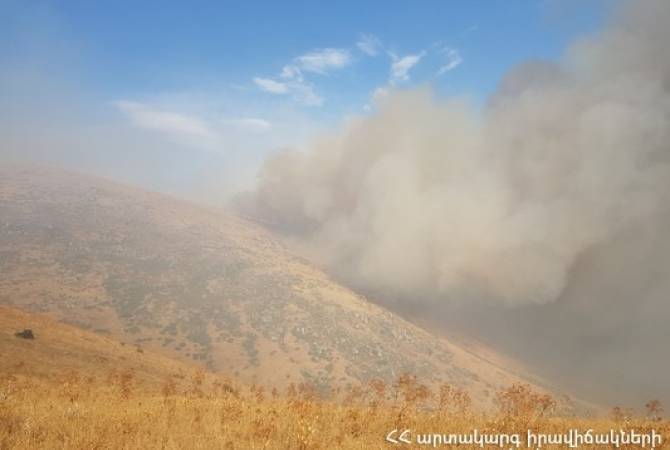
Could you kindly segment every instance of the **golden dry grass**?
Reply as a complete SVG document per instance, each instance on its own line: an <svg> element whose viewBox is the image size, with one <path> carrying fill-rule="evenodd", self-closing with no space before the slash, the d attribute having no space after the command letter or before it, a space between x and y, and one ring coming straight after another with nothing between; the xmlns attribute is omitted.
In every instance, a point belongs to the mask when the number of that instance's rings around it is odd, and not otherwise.
<svg viewBox="0 0 670 450"><path fill-rule="evenodd" d="M607 432L611 429L655 430L665 436L670 436L670 423L653 417L632 418L619 408L617 416L600 418L556 417L552 412L555 405L551 398L535 393L527 386L516 385L498 393L499 411L487 415L471 411L466 393L446 385L438 392L430 392L410 376L403 376L391 387L378 382L342 393L340 401L319 400L308 386L292 386L287 393L268 392L260 387L241 388L217 376L197 371L186 377L179 375L166 378L160 385L149 389L130 371L111 371L105 379L88 377L75 371L49 379L4 373L0 381L0 449L111 449L207 449L218 448L251 449L327 449L338 448L355 449L384 448L386 434L393 429L410 429L416 432L467 433L474 429L490 433L524 433L530 428L536 432L561 433L572 428ZM655 405L655 414L660 413L660 405Z"/></svg>
<svg viewBox="0 0 670 450"><path fill-rule="evenodd" d="M567 417L560 401L525 384L515 384L494 394L496 409L485 414L478 412L468 392L446 384L431 390L412 375L402 375L391 386L379 380L338 392L329 400L319 399L310 385L291 385L284 391L235 383L225 378L135 347L54 321L42 315L0 306L0 449L213 449L222 448L245 449L363 449L392 447L384 441L388 431L409 429L417 433L467 433L475 429L490 433L524 433L530 428L537 432L564 432L572 428L605 432L614 429L655 430L670 438L670 422L657 420L664 413L661 403L650 401L635 419L627 408L616 408L602 418ZM18 325L30 323L37 331L34 341L14 337Z"/></svg>

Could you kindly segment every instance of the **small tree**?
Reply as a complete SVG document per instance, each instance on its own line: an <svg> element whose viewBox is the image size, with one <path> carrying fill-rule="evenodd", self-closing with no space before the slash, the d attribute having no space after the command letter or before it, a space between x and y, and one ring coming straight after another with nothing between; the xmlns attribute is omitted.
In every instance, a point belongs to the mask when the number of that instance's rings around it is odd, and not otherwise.
<svg viewBox="0 0 670 450"><path fill-rule="evenodd" d="M530 417L534 416L541 417L548 413L552 412L556 405L556 402L550 394L540 394L533 391L529 385L525 384L516 383L505 389L500 390L496 395L496 401L502 414L511 417Z"/></svg>

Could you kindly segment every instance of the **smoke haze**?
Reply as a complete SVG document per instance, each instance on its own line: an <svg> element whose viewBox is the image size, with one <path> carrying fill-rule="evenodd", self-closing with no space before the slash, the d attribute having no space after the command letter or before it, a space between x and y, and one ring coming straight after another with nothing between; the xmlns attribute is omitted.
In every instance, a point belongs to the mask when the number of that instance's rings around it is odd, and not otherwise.
<svg viewBox="0 0 670 450"><path fill-rule="evenodd" d="M437 100L429 89L389 93L378 101L376 114L350 122L342 133L318 140L307 152L284 152L269 159L261 170L256 190L239 201L244 211L285 232L298 245L340 277L400 310L438 325L466 331L492 341L544 368L546 374L558 376L586 397L638 402L644 395L660 396L670 401L669 364L663 345L668 342L670 311L670 202L670 2L658 0L623 3L604 31L574 43L558 64L533 60L510 70L481 112L462 100Z"/></svg>

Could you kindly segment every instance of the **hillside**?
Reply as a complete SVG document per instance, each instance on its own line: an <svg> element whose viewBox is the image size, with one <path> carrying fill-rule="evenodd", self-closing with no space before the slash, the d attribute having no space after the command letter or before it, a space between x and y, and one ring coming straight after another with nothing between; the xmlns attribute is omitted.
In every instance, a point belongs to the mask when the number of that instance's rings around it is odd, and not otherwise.
<svg viewBox="0 0 670 450"><path fill-rule="evenodd" d="M0 367L0 378L18 377L28 378L50 384L55 380L65 380L75 375L99 381L124 374L132 374L133 383L142 385L144 390L156 390L168 379L175 376L182 377L189 377L198 370L195 365L182 362L157 354L145 351L134 346L69 325L57 321L45 314L28 312L5 306L0 306L0 353L2 360ZM34 339L24 339L16 337L15 332L30 329L34 334Z"/></svg>
<svg viewBox="0 0 670 450"><path fill-rule="evenodd" d="M247 382L283 387L293 382L309 382L322 392L379 378L388 382L409 371L428 384L448 383L466 389L478 404L490 404L494 390L522 380L518 375L448 341L432 335L337 284L310 263L289 253L270 232L237 216L209 210L184 201L100 179L53 169L29 167L0 168L0 302L33 311L47 312L69 324L187 362L196 363Z"/></svg>
<svg viewBox="0 0 670 450"><path fill-rule="evenodd" d="M632 411L625 409L614 410L611 418L580 418L555 416L554 399L523 385L510 386L496 391L497 407L487 414L471 409L464 392L445 385L431 392L407 377L392 384L374 383L348 391L344 402L321 400L309 388L292 386L284 392L243 385L148 351L138 351L136 347L56 321L47 315L0 306L0 448L40 449L49 448L91 449L95 448L230 449L347 449L382 448L391 429L409 430L407 437L417 442L433 432L469 434L474 429L492 436L518 434L523 437L530 426L537 433L555 433L559 430L587 430L607 436L610 430L654 431L668 437L670 423L650 414L631 417ZM21 339L13 334L24 327L34 330L34 339ZM449 448L473 448L468 444ZM611 448L598 445L583 448Z"/></svg>

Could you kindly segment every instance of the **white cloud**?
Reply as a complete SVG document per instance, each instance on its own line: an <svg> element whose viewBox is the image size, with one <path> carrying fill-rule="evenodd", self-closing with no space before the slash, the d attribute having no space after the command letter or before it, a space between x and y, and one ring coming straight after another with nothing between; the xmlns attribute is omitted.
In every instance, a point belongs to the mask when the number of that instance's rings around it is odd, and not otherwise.
<svg viewBox="0 0 670 450"><path fill-rule="evenodd" d="M284 82L279 82L272 79L257 77L253 79L254 83L263 91L281 95L290 93L295 100L307 106L321 106L324 102L323 98L316 94L312 85L305 83L300 69L294 65L286 65L282 70L279 76L288 81Z"/></svg>
<svg viewBox="0 0 670 450"><path fill-rule="evenodd" d="M212 137L212 133L207 124L199 119L178 113L165 111L137 102L121 100L111 103L129 117L133 125L142 128L164 132L179 136L202 137Z"/></svg>
<svg viewBox="0 0 670 450"><path fill-rule="evenodd" d="M356 44L360 51L361 51L369 56L375 56L378 54L381 47L381 43L380 39L376 36L372 34L362 34L359 40Z"/></svg>
<svg viewBox="0 0 670 450"><path fill-rule="evenodd" d="M289 90L287 85L268 78L254 77L253 80L256 85L263 91L278 95L287 94Z"/></svg>
<svg viewBox="0 0 670 450"><path fill-rule="evenodd" d="M447 61L438 71L437 74L439 76L454 69L460 65L463 61L462 57L457 49L446 47L440 52L446 55Z"/></svg>
<svg viewBox="0 0 670 450"><path fill-rule="evenodd" d="M391 68L391 81L405 81L409 80L409 72L426 54L425 50L420 52L421 53L408 55L401 58L392 53L390 53L393 62Z"/></svg>
<svg viewBox="0 0 670 450"><path fill-rule="evenodd" d="M290 80L286 83L280 82L270 79L256 77L253 80L260 89L266 92L279 95L291 94L294 99L307 106L321 106L323 103L323 98L316 94L312 85L304 82L301 75L293 75L290 69L288 65L280 76ZM293 76L298 77L293 80L289 79Z"/></svg>
<svg viewBox="0 0 670 450"><path fill-rule="evenodd" d="M380 87L378 87L373 91L371 96L372 100L375 104L377 104L387 98L390 92L389 88L384 86Z"/></svg>
<svg viewBox="0 0 670 450"><path fill-rule="evenodd" d="M306 84L300 83L293 86L292 87L296 94L296 98L301 102L307 106L322 106L324 102L323 98L316 94L312 86Z"/></svg>
<svg viewBox="0 0 670 450"><path fill-rule="evenodd" d="M324 101L314 90L313 86L305 82L302 72L311 72L325 75L330 71L343 68L351 63L351 57L350 52L344 49L327 48L312 51L297 57L289 64L284 66L278 76L283 82L275 79L258 77L253 78L254 83L262 90L274 94L291 94L295 100L308 106L321 106Z"/></svg>
<svg viewBox="0 0 670 450"><path fill-rule="evenodd" d="M295 79L301 82L303 79L301 71L296 65L290 64L283 67L282 71L279 76L284 79Z"/></svg>
<svg viewBox="0 0 670 450"><path fill-rule="evenodd" d="M263 134L269 132L272 128L272 124L264 119L256 118L240 118L236 119L228 119L221 121L225 124L233 127L239 131L255 134Z"/></svg>
<svg viewBox="0 0 670 450"><path fill-rule="evenodd" d="M326 48L325 49L315 50L295 58L295 62L299 68L305 71L324 74L331 70L338 69L345 67L351 63L351 57L350 52L344 49Z"/></svg>

